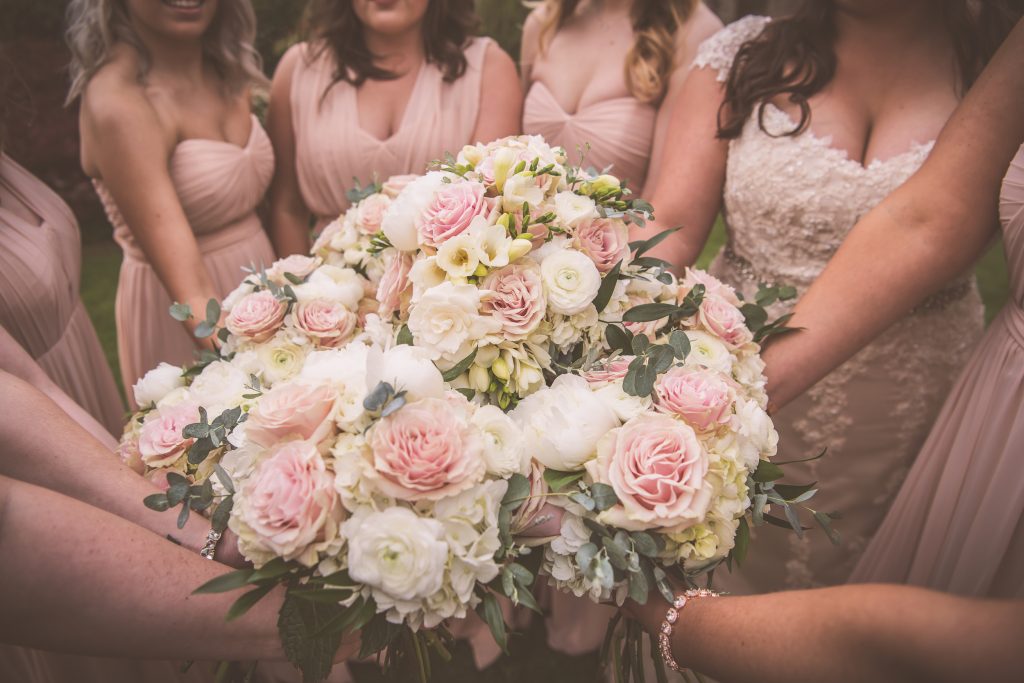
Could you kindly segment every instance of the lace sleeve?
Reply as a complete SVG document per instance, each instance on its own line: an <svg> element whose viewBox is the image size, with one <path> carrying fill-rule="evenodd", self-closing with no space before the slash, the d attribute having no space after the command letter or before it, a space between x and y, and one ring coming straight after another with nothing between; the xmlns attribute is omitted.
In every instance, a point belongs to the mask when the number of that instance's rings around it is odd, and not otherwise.
<svg viewBox="0 0 1024 683"><path fill-rule="evenodd" d="M730 24L703 42L698 49L693 65L693 69L706 68L717 69L717 81L722 82L726 81L735 56L744 44L760 35L766 25L770 21L769 17L750 15Z"/></svg>

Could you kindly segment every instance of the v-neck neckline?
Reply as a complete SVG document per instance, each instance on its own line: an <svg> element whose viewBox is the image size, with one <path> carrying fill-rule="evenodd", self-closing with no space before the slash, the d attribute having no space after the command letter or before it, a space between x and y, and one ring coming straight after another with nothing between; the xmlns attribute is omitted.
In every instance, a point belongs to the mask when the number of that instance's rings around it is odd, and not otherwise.
<svg viewBox="0 0 1024 683"><path fill-rule="evenodd" d="M419 96L428 65L425 59L421 64L397 128L387 138L380 138L366 130L362 125L359 116L358 88L353 86L350 90L350 99L351 113L354 118L356 131L371 141L379 145L387 145L397 138L405 131L409 124L409 119Z"/></svg>

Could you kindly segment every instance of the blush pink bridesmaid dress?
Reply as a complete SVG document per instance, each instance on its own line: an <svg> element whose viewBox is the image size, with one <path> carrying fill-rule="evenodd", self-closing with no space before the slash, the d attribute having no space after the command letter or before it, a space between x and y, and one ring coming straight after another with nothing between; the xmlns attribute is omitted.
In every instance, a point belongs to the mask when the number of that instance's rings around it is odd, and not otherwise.
<svg viewBox="0 0 1024 683"><path fill-rule="evenodd" d="M336 67L329 49L316 55L308 43L300 43L289 49L301 52L292 77L291 103L298 183L303 200L316 219L317 232L349 207L347 192L356 181L365 186L375 180L384 182L389 176L424 172L432 161L442 159L447 151L455 155L467 144L475 142L472 137L478 118L483 65L488 47L495 41L485 37L477 37L465 49L467 68L464 74L453 82L444 82L442 71L434 64L424 63L420 68L400 125L391 137L382 140L365 131L359 124L357 103L358 89L348 82L339 81L331 85Z"/></svg>
<svg viewBox="0 0 1024 683"><path fill-rule="evenodd" d="M999 212L1011 283L1011 298L989 328L957 381L892 507L851 577L852 582L887 582L908 583L970 596L1005 598L1024 598L1024 145L1008 168L1001 190Z"/></svg>
<svg viewBox="0 0 1024 683"><path fill-rule="evenodd" d="M111 435L120 435L123 426L124 408L98 338L79 296L81 253L78 225L69 207L43 183L5 154L0 159L0 323L62 390L97 420L109 433L95 434L106 443L111 442Z"/></svg>
<svg viewBox="0 0 1024 683"><path fill-rule="evenodd" d="M193 231L217 296L223 298L243 280L243 267L270 265L276 257L256 211L272 178L274 157L269 139L256 117L252 115L250 136L244 146L217 140L191 139L180 142L170 158L170 176ZM131 386L143 375L162 361L179 365L193 360L196 346L184 327L169 316L170 297L136 241L102 181L93 181L114 230L114 237L124 251L116 299L119 356L123 383L131 398Z"/></svg>

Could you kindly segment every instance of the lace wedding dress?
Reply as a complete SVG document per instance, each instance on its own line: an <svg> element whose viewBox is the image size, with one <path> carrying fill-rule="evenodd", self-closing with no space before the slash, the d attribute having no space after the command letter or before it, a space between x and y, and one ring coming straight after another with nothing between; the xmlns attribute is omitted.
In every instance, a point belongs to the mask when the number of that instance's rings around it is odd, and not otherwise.
<svg viewBox="0 0 1024 683"><path fill-rule="evenodd" d="M965 276L916 310L774 417L780 436L778 461L805 458L827 448L827 456L814 462L786 466L787 479L797 483L819 481L820 491L812 503L819 510L842 512L843 518L835 523L843 538L836 547L816 528L799 538L792 532L772 527L757 528L746 564L730 573L722 571L714 579L727 591L744 593L844 583L882 521L983 326L983 309L973 278ZM761 129L754 114L730 145L723 202L729 242L709 270L751 299L761 282L793 285L802 295L822 270L854 224L920 167L935 141L916 144L897 156L863 165L809 131L797 136L772 136ZM702 45L693 67L717 69L719 81L724 81L739 47L762 32L768 18L748 17L728 26ZM763 124L773 135L792 130L794 122L787 113L769 104ZM775 306L774 314L786 313L793 302Z"/></svg>

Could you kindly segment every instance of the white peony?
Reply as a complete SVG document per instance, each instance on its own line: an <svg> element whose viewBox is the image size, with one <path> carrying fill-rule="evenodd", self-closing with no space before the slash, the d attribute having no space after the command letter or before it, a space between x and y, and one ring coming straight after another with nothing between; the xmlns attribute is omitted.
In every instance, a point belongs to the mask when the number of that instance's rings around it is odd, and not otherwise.
<svg viewBox="0 0 1024 683"><path fill-rule="evenodd" d="M356 310L364 292L363 278L353 270L330 265L323 265L313 272L306 283L292 287L298 300L302 302L318 299L326 299L340 303L350 310Z"/></svg>
<svg viewBox="0 0 1024 683"><path fill-rule="evenodd" d="M527 445L527 452L547 467L557 470L574 471L582 469L584 463L594 457L598 440L620 424L615 414L602 399L594 394L585 380L578 376L566 374L558 377L550 387L543 388L523 399L511 413L511 417L521 429Z"/></svg>
<svg viewBox="0 0 1024 683"><path fill-rule="evenodd" d="M443 398L445 391L444 381L440 372L423 349L407 345L399 345L383 353L378 349L371 349L368 354L365 383L368 389L372 390L381 382L388 382L397 391L405 391L407 401L415 401L427 398Z"/></svg>
<svg viewBox="0 0 1024 683"><path fill-rule="evenodd" d="M449 550L444 538L444 526L440 521L420 517L407 508L394 507L378 512L360 510L342 525L341 534L349 540L347 557L349 574L355 580L371 588L379 606L386 608L395 606L398 601L410 602L424 599L442 588Z"/></svg>
<svg viewBox="0 0 1024 683"><path fill-rule="evenodd" d="M152 369L139 379L133 387L133 393L136 403L140 407L145 407L160 401L171 392L185 384L182 374L182 368L161 361L157 367Z"/></svg>
<svg viewBox="0 0 1024 683"><path fill-rule="evenodd" d="M591 259L581 252L570 249L564 249L545 258L541 264L541 275L550 310L565 315L573 315L581 312L592 303L601 285L601 275Z"/></svg>
<svg viewBox="0 0 1024 683"><path fill-rule="evenodd" d="M488 405L477 409L471 419L472 423L483 432L485 443L483 454L489 474L503 478L518 473L526 475L529 471L530 459L526 456L525 443L517 425L511 418L496 406Z"/></svg>
<svg viewBox="0 0 1024 683"><path fill-rule="evenodd" d="M191 398L196 404L205 408L211 420L225 410L240 405L243 401L243 395L250 392L245 388L249 380L247 375L227 361L215 361L206 366L193 382L189 389Z"/></svg>
<svg viewBox="0 0 1024 683"><path fill-rule="evenodd" d="M408 325L417 346L426 349L431 359L436 360L443 358L454 364L471 351L470 344L500 330L501 322L480 314L481 291L473 285L457 285L448 281L427 291L413 307L408 321Z"/></svg>
<svg viewBox="0 0 1024 683"><path fill-rule="evenodd" d="M574 228L584 221L599 217L594 200L589 197L577 194L571 191L562 191L554 196L555 212L560 223L567 227Z"/></svg>
<svg viewBox="0 0 1024 683"><path fill-rule="evenodd" d="M370 348L361 345L351 344L343 348L319 351L309 354L299 375L300 379L330 383L337 391L339 396L337 404L338 413L336 419L343 426L353 426L366 414L362 404L368 390L366 376Z"/></svg>
<svg viewBox="0 0 1024 683"><path fill-rule="evenodd" d="M381 227L385 235L394 247L402 251L415 251L419 247L416 221L433 199L435 193L441 186L445 177L443 173L434 171L416 179L405 186L384 214Z"/></svg>
<svg viewBox="0 0 1024 683"><path fill-rule="evenodd" d="M595 395L607 405L615 414L620 421L624 423L650 410L653 402L650 396L631 396L624 391L621 382L612 382L594 391Z"/></svg>

